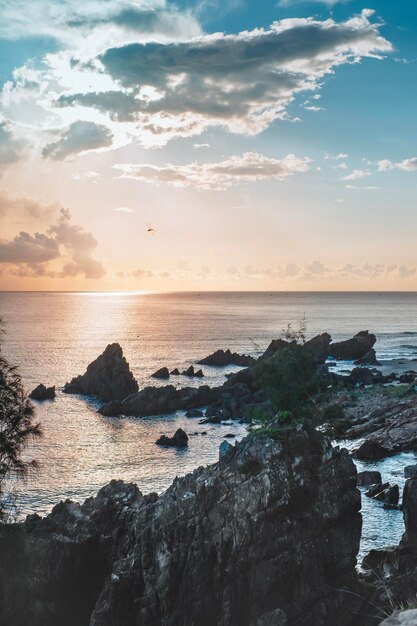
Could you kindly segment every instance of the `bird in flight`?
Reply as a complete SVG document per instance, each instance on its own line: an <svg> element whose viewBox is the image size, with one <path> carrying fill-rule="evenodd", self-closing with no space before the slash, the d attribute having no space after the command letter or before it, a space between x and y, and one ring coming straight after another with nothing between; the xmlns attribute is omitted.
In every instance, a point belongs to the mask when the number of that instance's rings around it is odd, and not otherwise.
<svg viewBox="0 0 417 626"><path fill-rule="evenodd" d="M146 223L147 231L149 234L154 235L156 231L155 230L150 223Z"/></svg>

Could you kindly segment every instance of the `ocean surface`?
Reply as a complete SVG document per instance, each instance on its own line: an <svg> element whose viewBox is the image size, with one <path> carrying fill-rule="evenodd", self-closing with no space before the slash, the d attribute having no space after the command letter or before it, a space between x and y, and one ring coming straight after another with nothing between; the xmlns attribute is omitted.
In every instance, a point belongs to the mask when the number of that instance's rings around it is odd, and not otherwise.
<svg viewBox="0 0 417 626"><path fill-rule="evenodd" d="M183 369L219 348L257 355L291 322L294 326L305 317L308 337L327 330L335 340L347 338L359 331L368 329L377 335L376 351L379 359L387 362L397 359L410 360L410 369L417 366L417 322L417 293L184 293L164 294L112 293L4 293L0 294L0 313L6 332L2 347L3 354L18 367L28 392L40 383L57 386L58 392L55 400L36 404L36 414L44 429L44 438L28 448L27 456L38 460L41 468L26 481L15 486L20 517L31 512L46 513L61 499L70 498L81 502L113 478L136 482L143 492L163 492L175 477L217 460L219 446L225 434L232 433L239 439L245 434L245 426L234 423L222 425L200 425L198 419L185 417L183 412L168 416L116 419L105 418L95 413L98 405L93 400L64 394L59 389L73 377L84 372L87 365L101 353L108 343L119 342L141 387L159 383L150 375L161 366ZM363 497L364 526L361 555L371 548L397 543L403 531L402 514L397 511L386 511L373 501ZM380 468L384 480L402 481L402 466L414 461L415 455L407 453L368 466ZM172 434L180 426L191 435L188 450L163 449L154 444L160 434ZM237 368L205 368L204 383L214 385L225 381L225 374ZM181 385L201 384L201 380L177 378L174 383Z"/></svg>

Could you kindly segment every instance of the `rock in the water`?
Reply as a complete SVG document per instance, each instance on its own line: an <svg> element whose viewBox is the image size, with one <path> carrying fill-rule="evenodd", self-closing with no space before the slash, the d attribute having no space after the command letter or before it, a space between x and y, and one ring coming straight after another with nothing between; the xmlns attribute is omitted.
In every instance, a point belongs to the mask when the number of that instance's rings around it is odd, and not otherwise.
<svg viewBox="0 0 417 626"><path fill-rule="evenodd" d="M401 383L405 383L407 384L414 383L417 376L417 374L414 372L407 372L401 375L400 374L399 381Z"/></svg>
<svg viewBox="0 0 417 626"><path fill-rule="evenodd" d="M312 354L316 363L324 363L329 356L331 337L329 333L324 333L314 337L308 341L304 345L304 349Z"/></svg>
<svg viewBox="0 0 417 626"><path fill-rule="evenodd" d="M170 375L169 371L167 367L163 367L159 369L154 373L153 372L152 377L159 379L169 379Z"/></svg>
<svg viewBox="0 0 417 626"><path fill-rule="evenodd" d="M169 437L162 435L155 443L162 446L179 447L180 448L188 446L188 437L184 430L183 431L180 427L175 433L173 437Z"/></svg>
<svg viewBox="0 0 417 626"><path fill-rule="evenodd" d="M65 385L63 391L70 394L92 395L97 397L102 402L108 402L114 400L120 400L138 391L138 385L131 372L120 345L116 343L108 345L103 353L94 361L88 366L86 372Z"/></svg>
<svg viewBox="0 0 417 626"><path fill-rule="evenodd" d="M192 364L188 369L182 372L183 375L189 377L204 377L204 374L202 370L195 370Z"/></svg>
<svg viewBox="0 0 417 626"><path fill-rule="evenodd" d="M270 358L274 356L281 351L286 348L290 345L290 343L280 338L281 339L272 340L268 347L265 351L259 358L259 360L265 360Z"/></svg>
<svg viewBox="0 0 417 626"><path fill-rule="evenodd" d="M355 458L362 460L379 460L394 453L395 452L386 448L377 441L370 439L366 439L360 446L352 455Z"/></svg>
<svg viewBox="0 0 417 626"><path fill-rule="evenodd" d="M113 482L83 504L61 503L45 519L29 518L25 525L32 546L38 584L32 587L48 609L42 626L135 626L279 626L348 626L359 603L355 566L361 531L360 496L355 486L356 470L346 451L334 449L322 436L312 431L299 430L292 437L288 448L264 435L248 437L235 447L233 455L227 456L214 465L197 469L192 474L177 479L164 494L143 496L135 486Z"/></svg>
<svg viewBox="0 0 417 626"><path fill-rule="evenodd" d="M230 349L224 350L220 349L206 357L197 362L202 365L217 366L224 366L233 365L245 367L253 365L257 360L252 357L247 355L243 355L236 353L232 353Z"/></svg>
<svg viewBox="0 0 417 626"><path fill-rule="evenodd" d="M375 349L373 347L370 351L365 354L362 358L358 359L355 361L355 365L358 365L377 366L381 364L377 361Z"/></svg>
<svg viewBox="0 0 417 626"><path fill-rule="evenodd" d="M357 477L357 484L361 486L381 484L382 483L381 474L379 471L361 471L363 472L358 472Z"/></svg>
<svg viewBox="0 0 417 626"><path fill-rule="evenodd" d="M200 418L204 417L204 414L202 410L198 409L191 409L187 411L186 410L185 416L191 418Z"/></svg>
<svg viewBox="0 0 417 626"><path fill-rule="evenodd" d="M235 448L229 443L230 442L224 441L220 444L219 449L219 460L229 456Z"/></svg>
<svg viewBox="0 0 417 626"><path fill-rule="evenodd" d="M351 372L349 377L350 381L354 384L365 385L371 385L379 383L384 382L384 378L382 374L379 370L366 368L367 367L355 367Z"/></svg>
<svg viewBox="0 0 417 626"><path fill-rule="evenodd" d="M373 347L376 341L376 337L368 331L361 331L352 338L347 340L330 344L329 356L339 360L357 360L363 358Z"/></svg>
<svg viewBox="0 0 417 626"><path fill-rule="evenodd" d="M170 376L171 375L175 376L180 375L180 372L178 368L176 368L170 372Z"/></svg>
<svg viewBox="0 0 417 626"><path fill-rule="evenodd" d="M381 622L380 626L417 626L417 609L409 609L411 610L396 611L393 615Z"/></svg>
<svg viewBox="0 0 417 626"><path fill-rule="evenodd" d="M410 478L417 478L417 465L409 465L404 468L404 472L405 478L409 479Z"/></svg>
<svg viewBox="0 0 417 626"><path fill-rule="evenodd" d="M373 496L374 499L382 502L389 505L397 505L399 500L399 488L397 484L393 484L395 485L390 485L385 489Z"/></svg>
<svg viewBox="0 0 417 626"><path fill-rule="evenodd" d="M49 388L42 384L40 384L30 393L29 398L38 401L42 401L47 400L54 399L56 395L55 386L49 387Z"/></svg>
<svg viewBox="0 0 417 626"><path fill-rule="evenodd" d="M365 492L365 496L372 498L373 498L380 493L385 490L389 488L389 486L390 486L388 482L384 483L379 483L370 485L368 490Z"/></svg>

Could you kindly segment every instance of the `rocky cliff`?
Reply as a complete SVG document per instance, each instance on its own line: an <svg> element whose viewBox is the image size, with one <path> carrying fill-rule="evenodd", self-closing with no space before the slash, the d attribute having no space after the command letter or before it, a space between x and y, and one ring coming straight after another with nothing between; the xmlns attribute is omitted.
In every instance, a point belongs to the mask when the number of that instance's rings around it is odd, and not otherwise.
<svg viewBox="0 0 417 626"><path fill-rule="evenodd" d="M143 496L136 486L113 481L81 506L68 501L57 505L47 518L29 517L26 526L38 568L37 578L42 581L40 601L48 607L48 617L42 626L84 626L281 626L341 626L350 623L354 613L356 581L355 566L361 531L360 496L356 488L356 470L347 453L333 448L327 440L313 430L301 429L283 442L264 435L250 436L234 447L230 446L216 465L197 469L191 474L179 479L159 498L155 493Z"/></svg>

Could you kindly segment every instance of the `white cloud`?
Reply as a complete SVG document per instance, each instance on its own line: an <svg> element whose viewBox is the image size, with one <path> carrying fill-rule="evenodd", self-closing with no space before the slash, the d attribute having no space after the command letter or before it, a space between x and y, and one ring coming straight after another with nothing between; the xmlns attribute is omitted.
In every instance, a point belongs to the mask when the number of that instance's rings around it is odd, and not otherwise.
<svg viewBox="0 0 417 626"><path fill-rule="evenodd" d="M350 181L360 179L368 176L372 174L366 170L356 169L351 172L351 173L347 175L342 178L343 181Z"/></svg>
<svg viewBox="0 0 417 626"><path fill-rule="evenodd" d="M349 156L349 155L345 153L341 153L334 155L327 153L325 155L325 160L337 160L335 161L347 159Z"/></svg>
<svg viewBox="0 0 417 626"><path fill-rule="evenodd" d="M135 212L134 209L127 207L118 207L114 209L117 212L126 213L130 214Z"/></svg>
<svg viewBox="0 0 417 626"><path fill-rule="evenodd" d="M411 158L405 159L399 162L393 162L389 160L382 160L378 161L378 170L381 172L391 171L392 170L415 171L417 170L417 157L413 157Z"/></svg>
<svg viewBox="0 0 417 626"><path fill-rule="evenodd" d="M195 162L187 165L178 165L168 164L164 166L159 166L144 164L119 164L115 167L123 172L122 177L135 179L156 184L164 183L176 187L185 187L192 186L202 190L222 190L233 185L244 182L255 182L270 179L281 180L296 173L306 172L309 168L310 158L299 158L294 155L288 155L282 159L273 159L257 153L244 153L243 155L230 157L222 162L200 164Z"/></svg>
<svg viewBox="0 0 417 626"><path fill-rule="evenodd" d="M293 6L297 6L301 4L310 3L314 1L318 3L324 4L329 7L333 7L337 4L342 4L352 1L350 0L278 0L277 5L281 7L287 8Z"/></svg>

